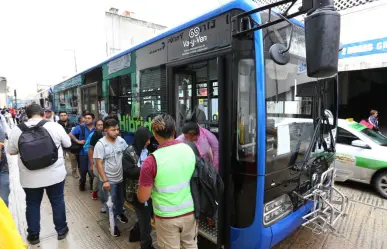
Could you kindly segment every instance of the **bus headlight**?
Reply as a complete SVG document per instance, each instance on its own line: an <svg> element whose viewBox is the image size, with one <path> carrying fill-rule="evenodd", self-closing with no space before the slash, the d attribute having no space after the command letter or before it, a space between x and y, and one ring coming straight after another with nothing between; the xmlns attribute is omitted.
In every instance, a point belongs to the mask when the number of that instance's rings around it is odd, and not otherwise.
<svg viewBox="0 0 387 249"><path fill-rule="evenodd" d="M270 202L265 204L263 222L265 226L267 226L272 225L272 224L286 216L293 211L293 205L290 198L287 194L286 194L277 198Z"/></svg>

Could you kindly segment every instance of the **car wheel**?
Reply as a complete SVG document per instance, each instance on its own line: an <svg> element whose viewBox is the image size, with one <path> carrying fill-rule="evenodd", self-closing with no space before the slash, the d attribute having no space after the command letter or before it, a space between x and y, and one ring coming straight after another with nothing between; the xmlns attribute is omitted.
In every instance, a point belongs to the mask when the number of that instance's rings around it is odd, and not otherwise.
<svg viewBox="0 0 387 249"><path fill-rule="evenodd" d="M383 172L378 173L374 180L374 186L379 193L382 197L387 199L387 171L383 171Z"/></svg>

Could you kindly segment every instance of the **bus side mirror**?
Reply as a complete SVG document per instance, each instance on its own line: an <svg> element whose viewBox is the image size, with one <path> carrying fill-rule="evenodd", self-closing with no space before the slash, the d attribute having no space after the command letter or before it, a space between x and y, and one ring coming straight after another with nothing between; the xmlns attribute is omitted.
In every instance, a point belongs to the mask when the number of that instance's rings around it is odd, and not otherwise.
<svg viewBox="0 0 387 249"><path fill-rule="evenodd" d="M326 78L334 76L338 71L338 60L340 44L340 28L341 18L339 13L334 9L333 0L314 0L313 4L314 8L308 14L305 20L305 36L306 50L307 74L309 77L320 78Z"/></svg>

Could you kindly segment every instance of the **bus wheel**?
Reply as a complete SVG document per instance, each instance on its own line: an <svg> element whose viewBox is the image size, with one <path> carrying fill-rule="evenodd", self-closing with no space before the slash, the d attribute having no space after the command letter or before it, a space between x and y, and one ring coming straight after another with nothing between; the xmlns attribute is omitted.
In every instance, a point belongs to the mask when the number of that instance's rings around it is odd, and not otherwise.
<svg viewBox="0 0 387 249"><path fill-rule="evenodd" d="M383 198L387 199L387 171L383 171L378 173L374 179L374 186L379 193Z"/></svg>

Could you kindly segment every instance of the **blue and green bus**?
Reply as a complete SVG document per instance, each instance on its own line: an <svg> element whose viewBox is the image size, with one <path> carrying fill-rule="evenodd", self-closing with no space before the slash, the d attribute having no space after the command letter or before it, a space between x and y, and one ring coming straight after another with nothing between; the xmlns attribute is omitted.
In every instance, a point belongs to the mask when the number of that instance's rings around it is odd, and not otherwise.
<svg viewBox="0 0 387 249"><path fill-rule="evenodd" d="M119 114L121 132L129 143L138 126L146 126L151 130L150 122L154 116L160 113L168 113L176 117L177 135L181 134L181 128L188 113L200 113L199 124L213 133L219 141L219 170L225 184L225 192L219 207L216 226L211 226L201 221L199 233L220 248L270 248L277 244L304 223L322 228L326 225L333 225L337 219L328 214L340 216L340 211L331 211L329 201L333 187L331 180L334 172L331 165L334 157L334 133L337 122L337 71L340 25L340 18L333 8L333 1L303 1L296 12L289 11L296 1L292 0L274 1L270 4L261 4L269 1L232 0L216 9L158 35L76 75L54 87L56 110L69 109L75 114L88 110L101 117L113 111ZM305 24L292 18L306 14Z"/></svg>

